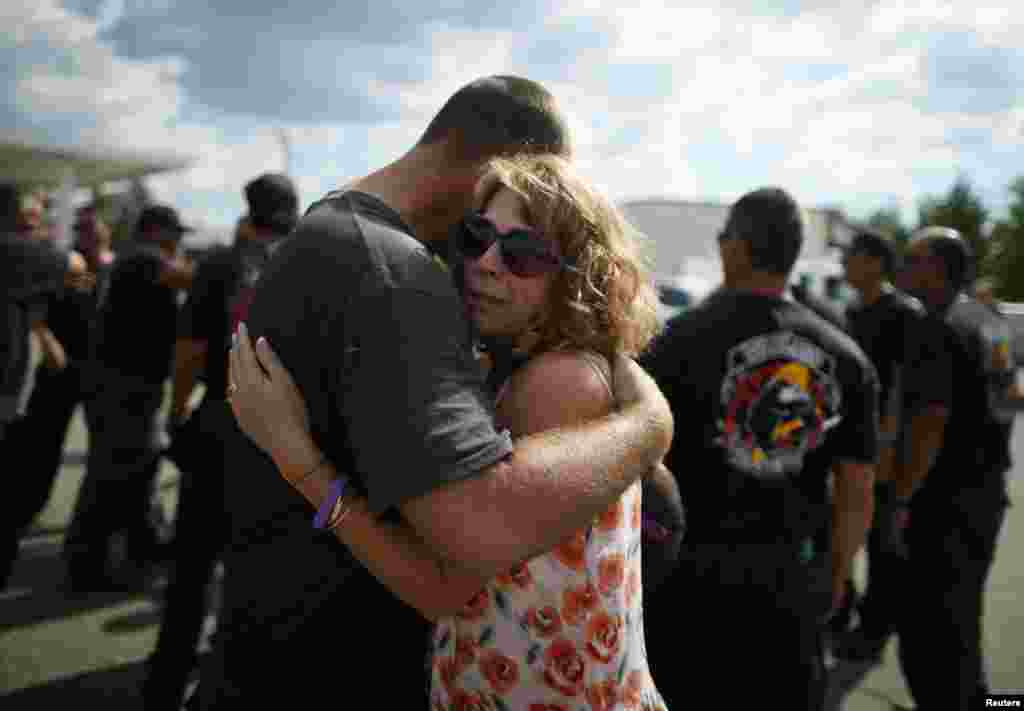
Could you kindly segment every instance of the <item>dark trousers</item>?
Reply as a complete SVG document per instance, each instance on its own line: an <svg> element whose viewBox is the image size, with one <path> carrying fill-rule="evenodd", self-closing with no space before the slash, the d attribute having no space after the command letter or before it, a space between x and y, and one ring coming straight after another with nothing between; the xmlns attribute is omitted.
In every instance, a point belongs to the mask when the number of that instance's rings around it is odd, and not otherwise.
<svg viewBox="0 0 1024 711"><path fill-rule="evenodd" d="M62 371L56 372L40 366L36 371L34 388L27 405L25 416L12 424L1 448L5 468L16 480L8 480L9 485L0 505L0 589L4 586L17 557L19 537L45 507L60 469L67 431L76 407L85 401L85 391L81 369L78 364L71 364Z"/></svg>
<svg viewBox="0 0 1024 711"><path fill-rule="evenodd" d="M897 624L901 668L910 691L920 711L963 711L982 707L981 699L988 689L982 649L982 620L984 591L1005 513L1005 502L992 496L988 503L970 507L970 513L946 502L915 505L907 535L908 554L901 613Z"/></svg>
<svg viewBox="0 0 1024 711"><path fill-rule="evenodd" d="M753 544L730 546L687 544L679 567L654 595L645 595L644 617L645 645L653 679L669 709L693 706L695 679L701 687L727 693L733 689L757 690L764 698L792 711L819 711L824 707L826 683L823 656L823 624L819 621L832 604L827 556L820 556L806 566L799 563L797 549Z"/></svg>
<svg viewBox="0 0 1024 711"><path fill-rule="evenodd" d="M901 577L906 566L904 551L897 549L893 527L894 503L890 483L882 483L875 486L874 522L867 538L866 547L868 568L867 583L859 608L862 628L872 638L882 639L888 637L893 631L899 611L899 598L902 588Z"/></svg>
<svg viewBox="0 0 1024 711"><path fill-rule="evenodd" d="M221 443L235 428L230 411L221 400L205 400L174 439L172 459L182 472L177 511L172 574L166 593L162 620L155 650L150 659L149 672L143 691L146 711L161 709L178 710L195 660L196 650L207 613L207 591L226 541L227 531L224 497L224 458Z"/></svg>
<svg viewBox="0 0 1024 711"><path fill-rule="evenodd" d="M96 373L95 394L86 404L86 419L90 434L90 444L85 476L78 494L65 541L64 552L72 579L103 574L110 542L115 533L122 532L126 535L129 557L142 561L150 551L156 537L149 519L151 497L159 463L159 453L156 440L156 416L163 400L163 385L104 370Z"/></svg>

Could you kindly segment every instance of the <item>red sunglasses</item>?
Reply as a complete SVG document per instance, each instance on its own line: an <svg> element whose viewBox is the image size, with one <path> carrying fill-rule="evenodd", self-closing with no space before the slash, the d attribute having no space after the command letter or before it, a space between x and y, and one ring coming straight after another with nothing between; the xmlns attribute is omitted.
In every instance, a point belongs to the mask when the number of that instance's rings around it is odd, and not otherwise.
<svg viewBox="0 0 1024 711"><path fill-rule="evenodd" d="M534 231L518 227L503 229L479 212L471 212L455 226L455 245L461 256L467 259L480 259L496 241L499 245L502 261L511 273L523 279L566 270L575 271L574 261L561 256L557 244L538 237Z"/></svg>

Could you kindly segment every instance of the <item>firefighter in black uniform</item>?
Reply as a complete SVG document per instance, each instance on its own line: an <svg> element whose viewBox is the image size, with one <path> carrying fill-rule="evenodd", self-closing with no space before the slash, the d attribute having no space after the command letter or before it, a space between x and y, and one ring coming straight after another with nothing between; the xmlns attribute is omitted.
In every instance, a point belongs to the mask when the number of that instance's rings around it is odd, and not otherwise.
<svg viewBox="0 0 1024 711"><path fill-rule="evenodd" d="M675 417L675 435L666 463L676 476L689 523L675 571L655 592L645 596L645 635L650 667L669 708L685 708L700 687L718 694L741 678L748 688L765 689L788 710L818 710L824 707L823 623L840 605L850 561L863 542L871 519L873 468L877 455L877 377L864 352L842 331L785 295L786 282L804 241L800 208L785 191L769 188L747 194L734 205L719 240L725 285L700 304L671 320L664 335L641 360L665 393ZM833 499L828 492L829 472L835 472ZM737 651L742 649L742 671L736 669Z"/></svg>
<svg viewBox="0 0 1024 711"><path fill-rule="evenodd" d="M926 227L915 234L907 249L903 282L921 300L944 334L945 372L930 373L934 427L916 434L911 443L916 451L904 459L914 464L894 473L894 492L901 510L895 514L904 533L908 554L897 630L902 672L919 711L962 711L982 707L987 688L981 644L981 624L984 590L1008 502L1006 487L1007 458L1002 445L1006 423L1012 416L1012 388L1014 372L1007 345L990 310L964 294L973 270L971 250L956 231L945 227Z"/></svg>

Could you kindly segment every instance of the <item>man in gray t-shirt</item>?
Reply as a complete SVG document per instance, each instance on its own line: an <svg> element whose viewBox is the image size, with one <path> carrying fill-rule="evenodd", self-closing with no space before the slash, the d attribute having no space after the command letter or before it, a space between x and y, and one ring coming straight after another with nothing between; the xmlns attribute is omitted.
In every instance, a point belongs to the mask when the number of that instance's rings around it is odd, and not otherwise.
<svg viewBox="0 0 1024 711"><path fill-rule="evenodd" d="M655 464L668 448L671 418L657 388L631 363L615 369L621 411L599 422L515 444L493 426L492 405L473 355L468 324L441 255L449 227L472 206L477 175L490 157L527 150L569 154L567 130L551 96L536 83L515 77L488 77L462 88L444 105L415 147L399 160L315 204L263 272L246 320L250 334L267 337L305 395L314 440L338 471L349 472L377 514L403 519L435 551L439 562L465 566L489 577L554 546L590 521ZM230 526L223 608L211 661L203 670L198 694L201 709L234 708L244 703L287 702L337 678L349 685L380 677L388 681L373 692L382 708L427 708L423 667L429 625L359 564L332 534L313 531L311 505L282 478L271 460L240 433L226 444L226 496ZM352 702L342 687L341 705Z"/></svg>

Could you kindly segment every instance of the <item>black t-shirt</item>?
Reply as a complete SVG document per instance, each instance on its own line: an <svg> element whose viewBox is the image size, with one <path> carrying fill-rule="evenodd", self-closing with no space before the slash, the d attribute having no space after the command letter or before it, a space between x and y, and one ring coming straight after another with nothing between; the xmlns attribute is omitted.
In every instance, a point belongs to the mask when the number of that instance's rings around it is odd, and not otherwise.
<svg viewBox="0 0 1024 711"><path fill-rule="evenodd" d="M99 313L99 300L105 293L112 266L99 266L96 270L97 283L92 290L67 289L61 293L50 295L46 312L46 324L64 348L70 362L80 364L92 357L95 343L95 330Z"/></svg>
<svg viewBox="0 0 1024 711"><path fill-rule="evenodd" d="M265 335L306 396L313 438L338 470L352 474L375 511L395 516L399 504L449 483L476 475L512 452L511 440L493 429L493 407L476 362L458 295L446 270L411 233L398 214L376 198L355 191L331 195L314 205L267 265L258 284L247 321L252 338ZM387 707L405 708L426 703L424 671L428 625L375 580L332 535L311 529L312 508L282 477L268 457L240 435L226 442L225 476L231 539L226 555L225 598L212 665L203 675L203 703L253 700L295 692L289 679L324 680L338 676L380 675L382 654L388 678L396 679L381 698Z"/></svg>
<svg viewBox="0 0 1024 711"><path fill-rule="evenodd" d="M178 336L205 341L207 345L207 355L204 376L207 396L223 399L227 390L228 351L231 335L239 321L246 319L256 282L278 242L250 242L237 242L232 247L215 247L203 258L198 267L187 299L181 310Z"/></svg>
<svg viewBox="0 0 1024 711"><path fill-rule="evenodd" d="M895 289L888 289L871 305L852 305L847 312L847 320L851 334L867 355L877 371L880 385L880 415L894 414L893 406L909 414L928 403L948 401L948 378L949 357L944 348L944 335L933 319L928 319L924 307L915 299Z"/></svg>
<svg viewBox="0 0 1024 711"><path fill-rule="evenodd" d="M0 306L0 416L0 423L12 421L16 416L21 392L28 370L29 352L30 310L43 303L52 295L60 292L68 266L68 255L45 243L29 240L14 234L0 234L0 290L3 300Z"/></svg>
<svg viewBox="0 0 1024 711"><path fill-rule="evenodd" d="M113 268L100 318L97 336L97 357L99 362L126 375L137 376L152 384L162 383L170 374L177 328L178 290L158 283L167 259L155 248L143 245L134 245L119 254Z"/></svg>
<svg viewBox="0 0 1024 711"><path fill-rule="evenodd" d="M877 455L877 378L873 367L851 338L798 303L777 297L722 289L693 309L671 319L664 334L641 360L667 396L675 419L674 440L665 462L676 477L688 515L688 542L719 542L736 541L796 543L819 533L828 520L827 477L831 464L839 460L873 463Z"/></svg>
<svg viewBox="0 0 1024 711"><path fill-rule="evenodd" d="M915 502L970 507L976 503L998 503L1006 499L1004 475L1009 463L1006 448L1008 417L1004 417L993 406L992 396L1012 383L1014 372L1011 366L999 366L995 355L998 348L1007 348L1006 323L981 304L966 297L960 297L949 309L930 315L932 322L944 335L944 349L949 355L948 392L948 414L942 446L933 467L915 498Z"/></svg>
<svg viewBox="0 0 1024 711"><path fill-rule="evenodd" d="M814 293L809 289L799 284L795 284L790 289L790 293L797 302L807 307L820 317L841 330L848 330L849 326L842 310L832 303Z"/></svg>

